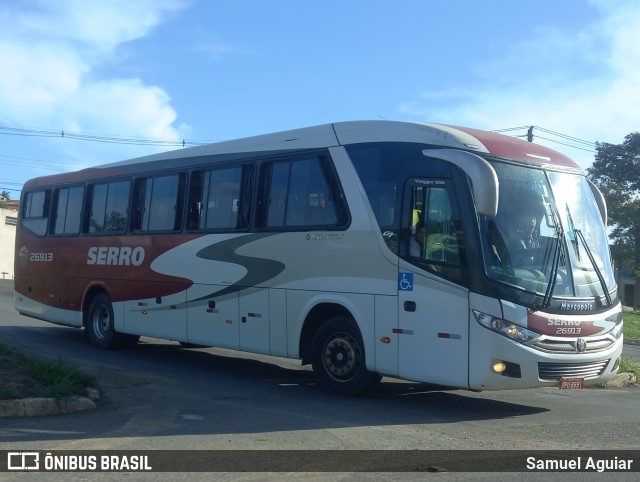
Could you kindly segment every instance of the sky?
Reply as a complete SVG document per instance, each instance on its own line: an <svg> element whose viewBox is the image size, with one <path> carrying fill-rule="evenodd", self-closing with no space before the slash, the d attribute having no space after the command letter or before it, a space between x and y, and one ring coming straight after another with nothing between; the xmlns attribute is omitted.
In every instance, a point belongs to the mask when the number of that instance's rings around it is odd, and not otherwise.
<svg viewBox="0 0 640 482"><path fill-rule="evenodd" d="M538 0L534 2L498 0L321 0L100 0L1 0L0 11L0 188L17 200L23 183L29 178L74 170L177 148L184 141L187 146L339 121L379 119L445 123L489 130L513 129L505 134L526 136L526 126L534 125L534 140L569 155L585 169L594 161L594 142L622 143L626 135L640 130L640 2L633 0Z"/></svg>

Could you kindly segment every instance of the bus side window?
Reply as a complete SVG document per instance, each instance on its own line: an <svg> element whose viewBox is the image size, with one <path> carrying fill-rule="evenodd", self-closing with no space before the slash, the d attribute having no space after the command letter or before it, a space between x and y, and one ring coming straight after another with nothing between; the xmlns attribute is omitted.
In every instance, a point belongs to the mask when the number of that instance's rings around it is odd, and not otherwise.
<svg viewBox="0 0 640 482"><path fill-rule="evenodd" d="M238 225L239 204L241 187L242 171L241 167L214 170L210 172L210 182L208 188L205 229L237 229Z"/></svg>
<svg viewBox="0 0 640 482"><path fill-rule="evenodd" d="M37 235L44 236L47 232L50 203L50 190L36 191L25 194L25 201L23 209L22 207L21 223L24 228Z"/></svg>
<svg viewBox="0 0 640 482"><path fill-rule="evenodd" d="M82 205L84 194L84 186L55 189L54 200L52 234L61 235L75 235L80 233Z"/></svg>
<svg viewBox="0 0 640 482"><path fill-rule="evenodd" d="M181 227L182 201L185 183L183 174L171 174L167 175L136 179L134 190L133 213L132 229L143 231L178 231Z"/></svg>
<svg viewBox="0 0 640 482"><path fill-rule="evenodd" d="M121 233L125 231L127 226L128 207L129 201L130 182L128 181L117 181L92 185L90 191L88 207L89 214L88 225L84 230L92 234L103 233Z"/></svg>
<svg viewBox="0 0 640 482"><path fill-rule="evenodd" d="M347 212L338 201L340 197L337 192L336 182L332 183L328 177L328 170L320 158L312 158L297 160L277 161L267 166L262 198L267 203L263 210L263 222L266 227L278 228L291 227L309 227L320 226L334 227L345 224L347 219Z"/></svg>
<svg viewBox="0 0 640 482"><path fill-rule="evenodd" d="M190 230L200 229L233 230L246 228L248 224L248 210L247 206L248 200L244 200L242 196L247 195L250 190L250 174L251 168L247 166L235 166L224 168L193 172L191 176L191 185L188 202L189 204L187 225Z"/></svg>

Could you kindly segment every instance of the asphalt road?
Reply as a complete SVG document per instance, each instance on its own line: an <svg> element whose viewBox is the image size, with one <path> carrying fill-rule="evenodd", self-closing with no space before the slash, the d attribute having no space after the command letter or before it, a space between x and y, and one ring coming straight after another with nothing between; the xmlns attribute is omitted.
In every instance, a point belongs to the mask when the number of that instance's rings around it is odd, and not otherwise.
<svg viewBox="0 0 640 482"><path fill-rule="evenodd" d="M243 451L254 450L501 450L600 450L638 450L640 446L640 389L636 386L613 389L560 390L552 388L475 393L387 379L365 398L346 398L323 393L317 388L311 371L292 360L240 354L220 349L183 350L175 343L143 337L136 349L116 352L96 350L85 343L82 331L50 324L16 315L10 290L0 290L0 343L29 354L65 362L97 376L103 396L98 409L69 415L0 419L0 450L76 451L81 450L232 450L241 465ZM388 480L390 475L377 473L284 473L235 473L201 474L173 473L171 480L277 480L299 478L306 480ZM394 480L422 480L429 475L455 480L496 480L496 473L424 474L395 474ZM75 474L31 474L41 480L114 480L114 473ZM516 477L526 480L547 480L558 475L558 480L588 480L593 474L560 474L524 473ZM153 474L130 474L126 481L157 480ZM610 480L636 480L631 473L611 474ZM26 474L0 473L0 481L13 480ZM498 474L511 481L513 474Z"/></svg>

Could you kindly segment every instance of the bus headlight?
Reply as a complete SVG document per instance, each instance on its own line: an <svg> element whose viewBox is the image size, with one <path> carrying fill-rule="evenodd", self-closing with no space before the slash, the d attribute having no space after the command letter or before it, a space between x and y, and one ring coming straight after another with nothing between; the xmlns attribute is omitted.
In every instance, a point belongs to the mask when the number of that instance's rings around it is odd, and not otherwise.
<svg viewBox="0 0 640 482"><path fill-rule="evenodd" d="M474 315L479 324L489 329L520 343L525 343L537 338L539 334L513 323L484 313L474 310L473 311Z"/></svg>
<svg viewBox="0 0 640 482"><path fill-rule="evenodd" d="M611 330L611 334L617 339L619 339L622 334L623 326L624 322L622 321L619 323Z"/></svg>

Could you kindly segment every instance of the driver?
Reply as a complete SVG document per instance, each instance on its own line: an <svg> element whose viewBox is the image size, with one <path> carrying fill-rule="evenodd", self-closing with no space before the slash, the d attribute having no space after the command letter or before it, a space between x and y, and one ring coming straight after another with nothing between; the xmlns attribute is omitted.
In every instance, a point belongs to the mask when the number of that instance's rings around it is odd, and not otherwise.
<svg viewBox="0 0 640 482"><path fill-rule="evenodd" d="M515 218L513 237L512 242L517 244L517 248L522 249L531 249L539 247L539 241L537 231L537 219L532 214L526 213L519 213L519 216Z"/></svg>

